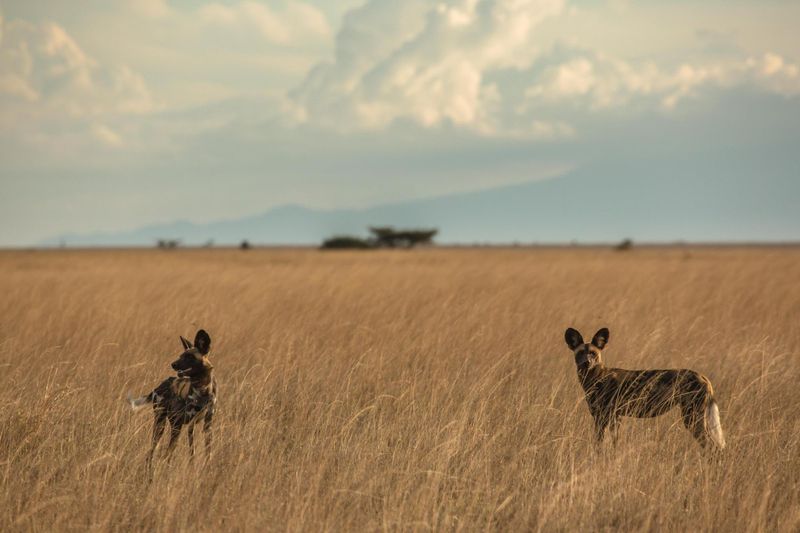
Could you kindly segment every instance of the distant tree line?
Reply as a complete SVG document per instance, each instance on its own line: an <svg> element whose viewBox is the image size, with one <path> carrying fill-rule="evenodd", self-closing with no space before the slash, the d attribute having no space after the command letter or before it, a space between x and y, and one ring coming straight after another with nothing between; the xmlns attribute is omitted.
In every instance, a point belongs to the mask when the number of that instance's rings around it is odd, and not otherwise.
<svg viewBox="0 0 800 533"><path fill-rule="evenodd" d="M181 239L158 239L156 242L156 247L160 249L175 249L181 246ZM245 239L240 243L239 248L242 250L248 250L252 248L252 246L249 241ZM201 246L204 248L214 248L214 239L210 239Z"/></svg>
<svg viewBox="0 0 800 533"><path fill-rule="evenodd" d="M438 229L396 229L391 226L374 226L368 228L371 235L366 238L349 235L337 235L324 240L321 245L321 249L367 249L390 248L413 248L420 245L432 245L434 237L438 234ZM182 244L181 239L157 239L156 248L168 250L179 248ZM617 251L631 251L634 247L633 239L625 238L612 247ZM249 250L254 246L245 238L238 246L240 250ZM213 240L209 240L202 247L211 248L215 245ZM571 246L578 246L578 241L572 241ZM518 242L513 245L518 246Z"/></svg>

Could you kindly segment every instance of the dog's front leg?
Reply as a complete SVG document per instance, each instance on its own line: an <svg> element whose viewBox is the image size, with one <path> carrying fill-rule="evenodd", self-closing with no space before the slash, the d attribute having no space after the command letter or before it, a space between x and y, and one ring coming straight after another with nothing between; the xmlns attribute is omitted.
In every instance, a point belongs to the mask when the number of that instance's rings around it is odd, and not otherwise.
<svg viewBox="0 0 800 533"><path fill-rule="evenodd" d="M594 415L595 431L595 437L596 447L598 451L602 448L602 443L604 439L605 430L608 425L610 421L610 417L605 413L601 412Z"/></svg>
<svg viewBox="0 0 800 533"><path fill-rule="evenodd" d="M187 434L190 451L190 461L194 458L194 433L195 423L193 422L189 424L187 430Z"/></svg>
<svg viewBox="0 0 800 533"><path fill-rule="evenodd" d="M619 417L613 415L609 423L609 431L612 437L613 446L616 448L618 446L619 438Z"/></svg>
<svg viewBox="0 0 800 533"><path fill-rule="evenodd" d="M167 453L168 458L171 459L173 452L178 440L182 427L182 421L177 420L173 420L171 423L171 430Z"/></svg>
<svg viewBox="0 0 800 533"><path fill-rule="evenodd" d="M204 418L204 424L203 429L205 444L206 456L206 460L210 459L211 454L212 432L213 409L209 409Z"/></svg>

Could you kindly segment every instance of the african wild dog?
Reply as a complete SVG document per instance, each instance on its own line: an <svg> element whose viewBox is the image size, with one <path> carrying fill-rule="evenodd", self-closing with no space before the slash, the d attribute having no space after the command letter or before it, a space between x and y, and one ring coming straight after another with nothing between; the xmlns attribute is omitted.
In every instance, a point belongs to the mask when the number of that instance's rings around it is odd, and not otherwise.
<svg viewBox="0 0 800 533"><path fill-rule="evenodd" d="M182 336L180 338L184 351L171 365L179 376L169 377L160 384L148 395L135 399L128 397L131 406L135 411L152 402L155 417L151 448L148 457L148 465L151 464L156 447L163 434L166 422L170 423L171 431L167 454L171 455L183 426L188 425L187 432L191 455L194 456L194 426L202 417L204 421L203 431L205 436L206 457L210 455L211 439L211 426L217 401L217 385L213 375L213 368L207 356L209 352L211 341L209 335L202 329L195 334L194 345Z"/></svg>
<svg viewBox="0 0 800 533"><path fill-rule="evenodd" d="M720 420L719 412L710 381L703 375L691 370L627 370L607 367L602 363L601 351L609 341L609 329L601 328L594 336L591 343L585 343L580 333L572 328L567 328L565 335L566 344L574 351L578 376L585 392L587 402L595 423L596 436L598 443L602 442L606 426L610 429L613 439L616 444L619 416L644 418L662 415L676 406L680 406L683 423L703 448L710 441L720 450L726 446Z"/></svg>

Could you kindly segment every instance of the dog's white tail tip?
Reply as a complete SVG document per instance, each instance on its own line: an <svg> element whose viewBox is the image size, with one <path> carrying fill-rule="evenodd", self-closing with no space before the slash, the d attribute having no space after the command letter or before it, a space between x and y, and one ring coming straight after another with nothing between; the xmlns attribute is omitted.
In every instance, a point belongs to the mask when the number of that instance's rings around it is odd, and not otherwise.
<svg viewBox="0 0 800 533"><path fill-rule="evenodd" d="M146 396L138 398L134 398L132 395L128 394L127 396L127 400L130 405L133 411L137 411L143 408L149 401L148 397Z"/></svg>
<svg viewBox="0 0 800 533"><path fill-rule="evenodd" d="M725 448L726 444L724 435L721 424L719 411L717 403L712 399L708 404L706 408L706 428L711 439L720 450Z"/></svg>

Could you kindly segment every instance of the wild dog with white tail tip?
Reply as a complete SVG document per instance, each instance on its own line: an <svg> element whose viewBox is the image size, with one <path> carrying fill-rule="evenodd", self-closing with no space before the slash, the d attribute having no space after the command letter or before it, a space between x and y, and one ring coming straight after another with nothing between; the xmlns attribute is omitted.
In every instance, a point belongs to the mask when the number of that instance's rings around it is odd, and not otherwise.
<svg viewBox="0 0 800 533"><path fill-rule="evenodd" d="M574 353L578 376L584 390L589 408L595 423L595 432L598 443L602 442L606 428L610 429L613 438L616 443L619 420L621 416L644 418L659 416L680 405L683 423L703 448L710 442L719 450L725 448L725 440L721 425L718 406L714 398L712 386L708 378L697 372L685 369L653 370L628 370L606 367L602 360L602 350L609 341L609 330L603 327L595 334L590 343L585 343L581 334L573 328L567 328L565 335L566 343Z"/></svg>
<svg viewBox="0 0 800 533"><path fill-rule="evenodd" d="M194 426L202 417L205 440L206 456L210 454L212 436L211 427L217 401L217 385L213 375L213 367L208 358L211 342L209 335L202 328L196 334L193 344L181 336L180 339L184 349L180 356L171 365L179 376L166 379L147 395L135 399L128 395L128 401L135 411L152 404L155 417L151 448L148 457L148 465L150 465L156 448L164 432L166 423L169 422L171 430L167 454L171 455L183 426L186 425L191 456L194 456Z"/></svg>

